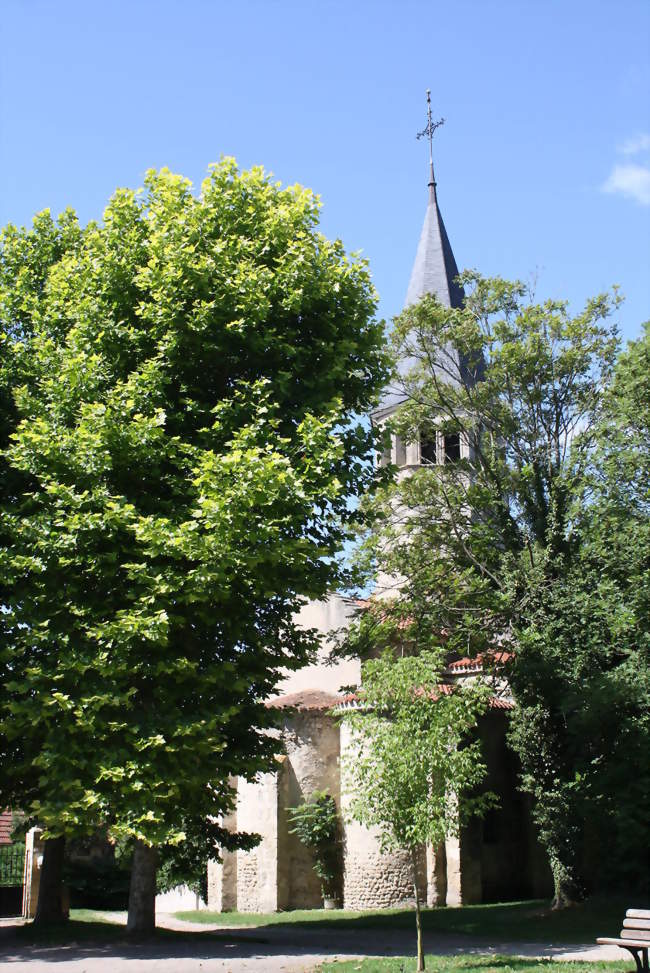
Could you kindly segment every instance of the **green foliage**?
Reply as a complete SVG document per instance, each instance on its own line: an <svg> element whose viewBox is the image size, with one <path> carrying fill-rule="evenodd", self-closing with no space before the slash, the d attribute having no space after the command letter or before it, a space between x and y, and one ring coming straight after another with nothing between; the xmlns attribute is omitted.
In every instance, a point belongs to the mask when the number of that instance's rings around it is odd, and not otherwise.
<svg viewBox="0 0 650 973"><path fill-rule="evenodd" d="M71 909L94 909L127 910L128 904L132 857L132 841L126 840L112 843L107 840L105 832L99 831L84 837L66 840L62 872L63 885L69 890Z"/></svg>
<svg viewBox="0 0 650 973"><path fill-rule="evenodd" d="M0 473L0 700L1 802L21 806L51 834L82 835L107 826L114 839L180 847L187 839L185 809L201 820L217 820L233 806L230 778L249 777L270 766L277 743L267 732L275 715L262 705L283 671L305 664L316 645L315 634L299 630L292 619L305 598L321 597L344 577L338 555L359 515L349 509L349 499L370 487L374 436L361 421L385 377L381 326L372 321L376 301L366 265L317 232L318 201L303 187L281 188L258 169L240 173L231 159L213 167L196 197L187 181L164 170L147 174L144 192L117 191L99 223L80 229L72 213L56 221L41 213L31 230L5 228L0 245Z"/></svg>
<svg viewBox="0 0 650 973"><path fill-rule="evenodd" d="M259 844L260 836L254 833L242 833L234 834L220 826L219 822L186 813L181 822L186 839L180 844L170 843L159 848L159 865L157 875L157 892L166 892L179 885L187 885L207 903L207 868L209 860L221 860L222 850L249 850Z"/></svg>
<svg viewBox="0 0 650 973"><path fill-rule="evenodd" d="M183 854L182 860L179 861L175 854L175 846L170 846L168 855L163 854L157 870L156 879L156 891L161 894L170 891L181 885L189 887L193 892L201 897L203 901L207 901L207 873L208 855L199 849L192 856L189 852L187 839L181 846Z"/></svg>
<svg viewBox="0 0 650 973"><path fill-rule="evenodd" d="M606 499L610 517L615 512L622 516L623 526L632 516L634 528L646 523L650 501L650 454L647 447L650 424L650 398L648 391L650 368L650 321L643 325L641 338L630 342L618 361L611 385L606 391L603 400L603 415L597 430L597 448L595 461L591 471L597 498Z"/></svg>
<svg viewBox="0 0 650 973"><path fill-rule="evenodd" d="M77 839L68 843L64 865L64 884L70 889L72 908L125 910L128 904L133 848L132 840L124 839L112 846L92 846L92 842ZM208 821L202 827L187 818L183 824L186 839L178 845L168 845L160 848L155 890L160 893L169 891L180 885L187 885L207 902L207 862L214 853L211 849L236 844L230 835L216 834ZM257 835L249 835L249 848L259 840ZM245 836L238 835L239 844Z"/></svg>
<svg viewBox="0 0 650 973"><path fill-rule="evenodd" d="M350 818L379 831L381 849L405 849L411 853L416 911L418 970L425 969L417 872L417 852L426 844L439 845L449 835L456 834L472 815L481 814L494 804L494 795L477 791L485 775L479 743L468 740L487 704L490 689L479 682L451 687L442 684L443 651L424 647L417 655L397 657L387 648L378 659L366 661L362 667L362 685L358 693L358 706L342 710L339 718L351 728L351 746L342 767L347 792L352 795L347 810ZM408 632L402 631L403 639L408 642ZM393 635L399 635L400 623Z"/></svg>
<svg viewBox="0 0 650 973"><path fill-rule="evenodd" d="M69 891L71 907L76 909L85 908L89 909L126 910L128 906L130 875L130 858L120 860L110 855L85 858L67 856L64 864L63 881Z"/></svg>
<svg viewBox="0 0 650 973"><path fill-rule="evenodd" d="M410 365L394 378L406 400L391 425L404 441L433 440L437 434L458 433L464 450L460 461L430 463L384 488L370 503L375 528L364 547L365 564L380 564L385 578L398 578L399 599L381 601L381 611L367 614L352 633L347 649L371 656L380 646L444 647L449 654L483 654L496 648L515 652L509 676L517 702L511 738L523 765L523 786L536 797L534 812L554 870L558 903L579 894L585 878L580 871L589 847L607 835L606 822L631 869L640 875L639 854L623 853L624 820L630 842L647 832L647 705L648 359L647 340L632 345L613 374L619 341L608 319L620 300L616 293L591 299L581 313L571 317L565 302L530 303L524 286L467 273L460 277L467 293L464 309L447 309L429 296L397 317L392 340L395 358ZM611 881L603 869L591 884Z"/></svg>
<svg viewBox="0 0 650 973"><path fill-rule="evenodd" d="M342 711L341 719L351 727L354 743L343 769L351 799L349 815L367 826L379 828L382 849L406 849L413 852L426 842L438 846L448 835L455 834L471 815L482 813L493 804L493 796L476 792L485 774L479 743L470 741L469 736L486 707L489 690L479 683L442 687L442 655L425 649L416 656L397 658L387 651L380 659L366 661L362 668L362 683L357 707Z"/></svg>
<svg viewBox="0 0 650 973"><path fill-rule="evenodd" d="M572 556L563 559L552 583L530 574L528 620L520 627L517 663L511 677L519 703L510 738L523 759L525 787L537 798L537 818L547 847L564 849L553 868L563 869L569 881L580 875L592 885L634 887L649 895L647 868L640 864L639 851L650 824L650 628L650 464L647 444L650 439L650 332L646 326L644 337L631 344L618 362L611 387L606 391L584 488L583 506L575 520ZM584 875L584 857L590 866Z"/></svg>
<svg viewBox="0 0 650 973"><path fill-rule="evenodd" d="M542 562L568 546L572 496L587 459L569 449L578 430L587 442L600 408L600 390L610 377L617 346L615 335L605 320L617 300L601 296L589 302L582 313L571 318L563 301L527 305L524 286L468 273L460 276L467 292L464 309L448 309L428 295L396 317L391 340L395 360L409 362L409 369L393 378L406 399L391 424L404 441L434 440L437 432L460 434L464 455L459 461L440 465L425 462L420 469L386 487L372 503L376 527L365 548L368 562L380 562L384 573L405 580L390 610L408 621L416 645L438 645L443 632L449 653L472 654L491 649L508 635L530 564Z"/></svg>
<svg viewBox="0 0 650 973"><path fill-rule="evenodd" d="M25 845L23 841L0 846L0 887L15 887L23 884L25 851Z"/></svg>
<svg viewBox="0 0 650 973"><path fill-rule="evenodd" d="M296 807L287 809L289 821L293 826L289 833L296 834L301 842L312 851L314 860L314 870L322 884L323 897L334 897L336 892L341 870L339 824L338 812L334 798L326 791L315 791L310 800Z"/></svg>

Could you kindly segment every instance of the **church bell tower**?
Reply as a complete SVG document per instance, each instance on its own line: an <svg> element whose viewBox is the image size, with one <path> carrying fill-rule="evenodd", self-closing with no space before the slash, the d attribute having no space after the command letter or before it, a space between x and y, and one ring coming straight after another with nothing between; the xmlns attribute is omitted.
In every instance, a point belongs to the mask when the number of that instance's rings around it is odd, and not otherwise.
<svg viewBox="0 0 650 973"><path fill-rule="evenodd" d="M417 303L425 295L434 295L443 306L459 309L463 305L464 291L457 281L458 269L439 207L433 160L433 133L444 123L444 119L434 122L432 118L430 91L427 91L427 125L417 138L427 138L429 143L428 198L424 221L406 295L405 308ZM381 458L382 466L390 462L402 469L457 459L467 454L467 448L458 435L437 436L436 442L419 442L405 443L393 433L390 448ZM398 380L388 387L379 405L372 415L372 422L382 427L407 399ZM448 347L444 352L445 362L439 362L445 381L463 381L464 368L455 349ZM415 364L413 360L405 359L398 363L398 375L406 375Z"/></svg>

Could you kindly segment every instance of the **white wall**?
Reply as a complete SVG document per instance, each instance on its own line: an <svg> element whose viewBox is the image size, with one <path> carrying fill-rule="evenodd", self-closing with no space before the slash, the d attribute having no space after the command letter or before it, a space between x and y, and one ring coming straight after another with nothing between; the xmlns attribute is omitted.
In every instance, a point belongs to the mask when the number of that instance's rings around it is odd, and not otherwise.
<svg viewBox="0 0 650 973"><path fill-rule="evenodd" d="M278 696L310 689L318 689L325 692L338 693L342 686L358 685L360 681L360 661L351 659L340 660L334 665L327 664L331 647L331 640L325 639L316 664L288 673L285 679L278 685ZM355 604L335 593L324 601L309 602L298 614L297 623L306 628L315 628L325 635L333 630L347 628L355 612Z"/></svg>
<svg viewBox="0 0 650 973"><path fill-rule="evenodd" d="M187 886L181 885L167 892L158 894L155 901L156 913L166 913L180 911L188 911L207 908L206 904L197 894L190 890Z"/></svg>

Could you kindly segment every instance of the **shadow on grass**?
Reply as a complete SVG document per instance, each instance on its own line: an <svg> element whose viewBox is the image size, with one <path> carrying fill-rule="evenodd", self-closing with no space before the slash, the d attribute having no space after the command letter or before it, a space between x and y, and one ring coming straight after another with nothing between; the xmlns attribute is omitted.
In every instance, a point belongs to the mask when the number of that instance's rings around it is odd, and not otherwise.
<svg viewBox="0 0 650 973"><path fill-rule="evenodd" d="M427 934L465 936L501 941L577 944L592 942L599 936L617 936L625 910L630 904L629 899L593 898L587 902L562 911L551 911L547 901L536 901L431 909L423 911L423 929ZM230 928L252 926L260 930L279 925L289 926L294 930L346 931L379 929L383 931L411 930L415 923L413 910L381 910L373 912L355 913L340 911L324 914L322 910L264 915L234 913L176 912L177 917L201 924L210 923Z"/></svg>
<svg viewBox="0 0 650 973"><path fill-rule="evenodd" d="M9 942L13 941L18 944L37 947L48 946L73 946L83 944L104 944L122 943L135 946L159 942L184 942L191 943L196 942L197 938L228 942L242 942L265 943L269 941L256 929L251 931L252 935L245 933L239 935L230 931L172 930L158 927L153 935L141 936L128 934L124 925L110 921L80 920L72 918L69 921L45 926L35 926L32 922L7 927L0 932L0 941Z"/></svg>
<svg viewBox="0 0 650 973"><path fill-rule="evenodd" d="M7 926L0 930L0 952L3 964L20 966L30 960L48 963L104 958L171 961L175 959L228 960L286 956L297 959L307 956L363 955L370 958L360 968L369 972L375 969L388 972L411 969L406 959L400 966L400 959L413 953L415 944L413 911L398 911L306 921L267 922L248 929L243 927L207 930L198 925L192 931L160 929L150 939L135 941L127 936L125 926L110 922L75 919L57 926L41 928L32 924ZM505 958L501 955L485 956L488 948L499 954L519 951L511 922L504 922L504 916L511 917L521 911L520 930L525 927L528 942L546 943L567 941L567 935L552 938L542 934L540 915L533 916L536 925L530 930L531 910L539 912L539 903L519 903L515 906L483 907L430 911L425 938L425 951L441 959L429 969L444 971L513 969L518 970L543 970L548 966L533 959ZM592 964L567 968L571 970L623 969ZM552 957L561 951L559 945L544 949L544 955ZM593 942L594 936L582 937L582 943ZM482 914L489 912L492 917L489 923ZM344 970L347 964L337 964L336 970ZM531 949L532 956L543 951ZM468 938L472 931L477 938Z"/></svg>
<svg viewBox="0 0 650 973"><path fill-rule="evenodd" d="M193 958L206 960L218 957L247 956L264 954L269 942L256 930L240 934L230 932L196 931L178 931L158 928L153 936L139 938L129 936L124 926L108 921L91 921L71 919L67 922L41 927L29 923L17 925L6 925L0 928L0 964L21 964L31 960L54 963L74 960L112 957L140 959L170 959Z"/></svg>

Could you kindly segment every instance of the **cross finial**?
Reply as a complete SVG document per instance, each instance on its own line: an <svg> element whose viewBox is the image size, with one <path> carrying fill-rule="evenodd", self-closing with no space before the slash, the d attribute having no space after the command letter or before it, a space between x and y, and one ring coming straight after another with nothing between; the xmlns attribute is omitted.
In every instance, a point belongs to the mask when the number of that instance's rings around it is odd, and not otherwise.
<svg viewBox="0 0 650 973"><path fill-rule="evenodd" d="M432 146L433 140L433 136L437 128L441 127L444 123L446 119L442 118L435 122L433 121L431 107L430 88L426 90L427 99L427 125L423 130L417 133L417 140L427 137L429 142L429 157L430 177L429 186L431 198L435 198L435 190L436 184L434 176L433 157L433 150Z"/></svg>

